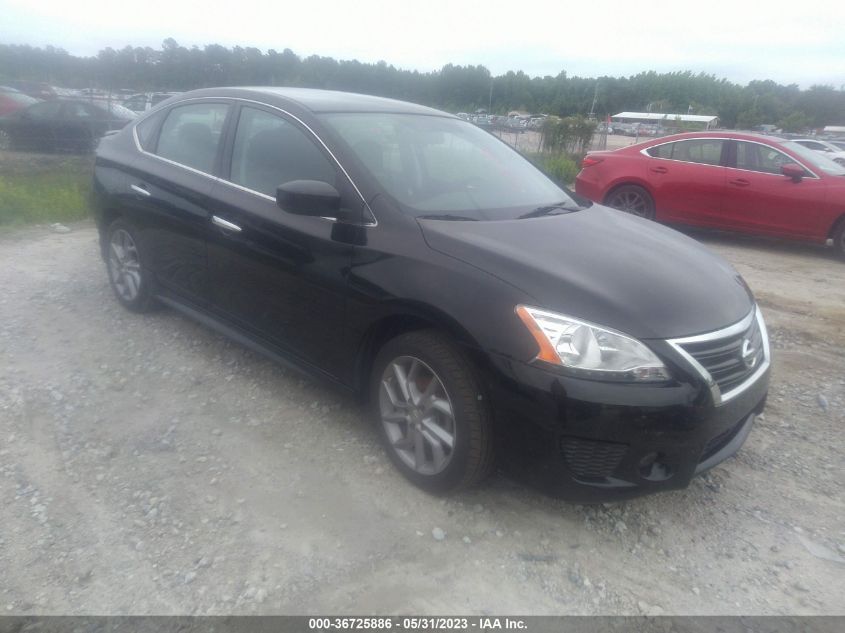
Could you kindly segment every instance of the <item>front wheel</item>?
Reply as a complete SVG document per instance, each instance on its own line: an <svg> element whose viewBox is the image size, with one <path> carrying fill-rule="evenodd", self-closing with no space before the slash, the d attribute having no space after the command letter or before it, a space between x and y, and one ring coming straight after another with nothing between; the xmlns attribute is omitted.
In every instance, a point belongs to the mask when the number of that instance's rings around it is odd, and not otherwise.
<svg viewBox="0 0 845 633"><path fill-rule="evenodd" d="M383 442L390 458L403 475L420 488L432 492L445 492L478 484L490 473L493 461L492 424L491 414L473 363L458 347L442 334L433 330L422 330L401 335L388 342L378 354L372 373L370 394L373 414L378 423Z"/></svg>
<svg viewBox="0 0 845 633"><path fill-rule="evenodd" d="M604 202L607 206L647 219L654 219L655 213L655 207L653 199L650 195L644 188L634 185L623 185L613 190L606 198Z"/></svg>

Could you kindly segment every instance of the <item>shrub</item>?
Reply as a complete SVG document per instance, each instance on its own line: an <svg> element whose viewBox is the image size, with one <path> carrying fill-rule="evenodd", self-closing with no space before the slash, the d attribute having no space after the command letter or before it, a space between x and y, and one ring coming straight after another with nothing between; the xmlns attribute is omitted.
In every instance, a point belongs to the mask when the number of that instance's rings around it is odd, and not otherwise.
<svg viewBox="0 0 845 633"><path fill-rule="evenodd" d="M574 157L561 154L547 154L542 153L526 155L531 162L552 179L562 184L569 185L573 183L579 170L579 163Z"/></svg>

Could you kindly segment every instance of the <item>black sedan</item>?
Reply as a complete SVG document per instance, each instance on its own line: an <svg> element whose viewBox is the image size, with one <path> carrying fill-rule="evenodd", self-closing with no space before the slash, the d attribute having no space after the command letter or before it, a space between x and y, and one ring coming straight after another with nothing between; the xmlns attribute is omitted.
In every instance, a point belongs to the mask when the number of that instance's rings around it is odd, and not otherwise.
<svg viewBox="0 0 845 633"><path fill-rule="evenodd" d="M0 118L0 150L11 149L42 151L66 151L85 152L92 151L101 137L108 131L119 130L135 117L134 113L114 103L79 100L52 100L37 103Z"/></svg>
<svg viewBox="0 0 845 633"><path fill-rule="evenodd" d="M690 239L667 228L589 202L555 184L504 143L465 121L427 107L367 96L304 89L230 88L188 92L99 143L94 185L102 253L117 300L130 310L145 311L160 303L169 306L283 362L366 399L392 461L409 480L430 491L445 491L479 482L497 465L572 500L602 501L686 486L692 478L737 452L766 400L771 356L764 321L747 285L729 264Z"/></svg>

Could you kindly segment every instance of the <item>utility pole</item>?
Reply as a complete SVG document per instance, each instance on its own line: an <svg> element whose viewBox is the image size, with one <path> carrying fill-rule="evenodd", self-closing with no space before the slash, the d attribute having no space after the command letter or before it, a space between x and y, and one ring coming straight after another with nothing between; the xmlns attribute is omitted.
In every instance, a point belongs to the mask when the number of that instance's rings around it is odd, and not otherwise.
<svg viewBox="0 0 845 633"><path fill-rule="evenodd" d="M595 120L595 108L597 101L598 80L596 84L595 86L593 99L590 112L587 120Z"/></svg>
<svg viewBox="0 0 845 633"><path fill-rule="evenodd" d="M489 116L492 112L492 104L493 82L493 77L491 72L490 81L489 99L488 106L488 114Z"/></svg>

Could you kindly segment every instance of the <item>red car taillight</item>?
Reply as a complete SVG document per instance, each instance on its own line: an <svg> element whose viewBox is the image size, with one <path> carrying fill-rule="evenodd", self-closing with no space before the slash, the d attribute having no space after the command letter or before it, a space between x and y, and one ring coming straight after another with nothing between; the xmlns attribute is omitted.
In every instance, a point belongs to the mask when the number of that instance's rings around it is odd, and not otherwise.
<svg viewBox="0 0 845 633"><path fill-rule="evenodd" d="M603 161L603 158L594 157L587 155L583 160L581 166L583 168L591 167L600 163Z"/></svg>

